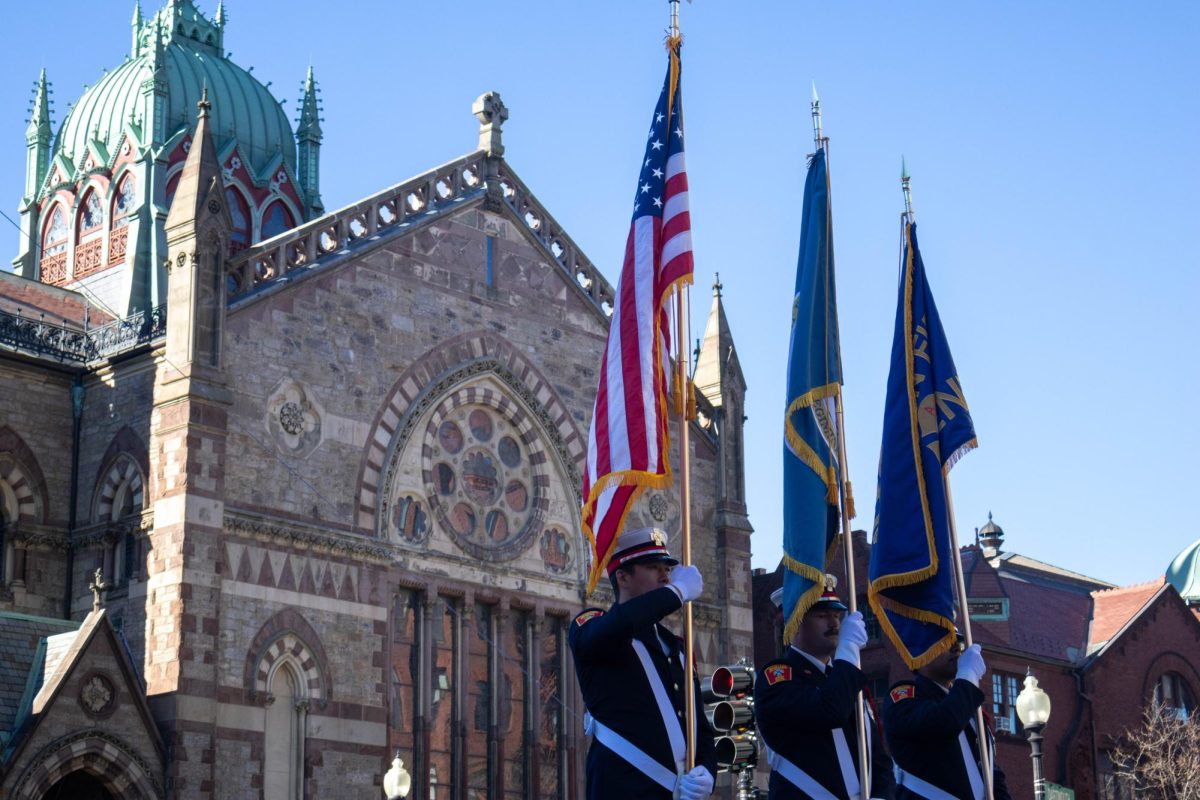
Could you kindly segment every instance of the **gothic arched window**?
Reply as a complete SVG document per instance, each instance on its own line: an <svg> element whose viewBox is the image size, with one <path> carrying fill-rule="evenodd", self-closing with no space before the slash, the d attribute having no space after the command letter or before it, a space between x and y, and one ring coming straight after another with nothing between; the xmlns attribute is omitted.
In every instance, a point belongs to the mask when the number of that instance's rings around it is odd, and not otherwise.
<svg viewBox="0 0 1200 800"><path fill-rule="evenodd" d="M291 215L281 201L276 201L269 206L263 217L261 229L261 239L266 240L291 229L295 224Z"/></svg>
<svg viewBox="0 0 1200 800"><path fill-rule="evenodd" d="M136 186L134 175L127 174L119 183L113 199L112 218L112 226L114 230L127 226L129 222L129 215L135 202Z"/></svg>
<svg viewBox="0 0 1200 800"><path fill-rule="evenodd" d="M78 230L79 242L93 234L98 233L103 223L103 215L101 203L97 193L94 189L89 189L84 198L80 208Z"/></svg>
<svg viewBox="0 0 1200 800"><path fill-rule="evenodd" d="M268 702L264 734L263 797L281 800L299 800L303 795L303 766L308 704L303 671L290 655L276 662L268 681Z"/></svg>
<svg viewBox="0 0 1200 800"><path fill-rule="evenodd" d="M55 255L63 252L67 249L68 230L66 222L66 216L61 205L56 204L51 214L43 237L42 250L43 256Z"/></svg>
<svg viewBox="0 0 1200 800"><path fill-rule="evenodd" d="M251 225L248 205L239 191L228 186L225 191L226 201L233 227L230 243L230 253L236 253L247 248L251 242Z"/></svg>
<svg viewBox="0 0 1200 800"><path fill-rule="evenodd" d="M89 189L84 196L79 211L77 226L74 274L76 278L82 277L98 270L102 265L101 261L103 244L102 228L103 224L103 209L98 193L95 189Z"/></svg>

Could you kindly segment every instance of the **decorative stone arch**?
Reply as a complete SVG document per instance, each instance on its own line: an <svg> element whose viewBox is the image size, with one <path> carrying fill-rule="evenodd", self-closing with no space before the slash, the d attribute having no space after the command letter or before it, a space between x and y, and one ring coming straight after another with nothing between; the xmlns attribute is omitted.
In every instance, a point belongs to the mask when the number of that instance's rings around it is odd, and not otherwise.
<svg viewBox="0 0 1200 800"><path fill-rule="evenodd" d="M155 771L128 745L118 737L104 731L78 731L52 741L34 756L14 786L12 796L13 800L39 800L59 779L82 769L98 779L110 793L125 800L158 800L165 796Z"/></svg>
<svg viewBox="0 0 1200 800"><path fill-rule="evenodd" d="M366 450L360 468L357 523L360 532L377 536L379 510L386 466L393 447L399 442L407 441L424 413L457 385L485 374L494 374L521 400L540 425L572 482L578 490L585 454L585 439L568 410L550 383L531 362L500 336L487 331L473 331L449 339L417 360L395 382L371 427Z"/></svg>
<svg viewBox="0 0 1200 800"><path fill-rule="evenodd" d="M0 498L12 523L26 522L41 523L46 521L47 491L45 479L35 456L18 434L6 425L0 428Z"/></svg>
<svg viewBox="0 0 1200 800"><path fill-rule="evenodd" d="M144 473L141 466L133 456L128 453L117 453L102 470L100 478L97 483L92 509L92 521L117 521L113 514L123 506L126 499L130 499L132 508L135 514L144 507L145 482Z"/></svg>
<svg viewBox="0 0 1200 800"><path fill-rule="evenodd" d="M316 632L300 613L287 607L271 617L259 630L249 649L244 669L244 685L252 700L262 701L266 698L272 675L285 662L292 664L300 675L307 698L324 708L331 698L331 679L328 668L328 660Z"/></svg>
<svg viewBox="0 0 1200 800"><path fill-rule="evenodd" d="M1176 673L1184 680L1195 701L1200 701L1200 671L1195 664L1183 655L1175 651L1164 651L1155 657L1148 666L1143 679L1142 695L1143 701L1148 705L1153 701L1156 685L1167 673Z"/></svg>

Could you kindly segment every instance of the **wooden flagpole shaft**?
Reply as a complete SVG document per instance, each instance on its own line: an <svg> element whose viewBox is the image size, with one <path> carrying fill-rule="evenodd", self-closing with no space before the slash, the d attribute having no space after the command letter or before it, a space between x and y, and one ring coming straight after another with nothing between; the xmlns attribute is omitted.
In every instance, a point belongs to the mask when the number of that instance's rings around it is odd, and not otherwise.
<svg viewBox="0 0 1200 800"><path fill-rule="evenodd" d="M679 380L674 383L678 390L676 399L679 421L680 502L681 509L681 555L683 565L692 565L690 526L690 463L688 383L686 350L687 334L683 286L676 289L677 347L676 364ZM695 705L695 686L691 674L694 663L693 614L692 603L684 603L685 635L685 687L684 694L685 714L686 768L689 772L695 765L696 744Z"/></svg>
<svg viewBox="0 0 1200 800"><path fill-rule="evenodd" d="M851 496L846 450L842 391L839 385L836 397L836 414L840 484L841 527L850 612L857 611L857 597L852 534L850 526L849 500ZM868 799L871 783L870 771L871 767L867 736L865 705L863 693L859 691L856 696L856 713L860 782L860 797L864 800Z"/></svg>
<svg viewBox="0 0 1200 800"><path fill-rule="evenodd" d="M974 644L970 620L970 615L961 554L957 538L955 518L948 476L943 471L943 481L949 524L950 543L954 554L952 560L958 596L962 629L967 647ZM976 713L977 740L985 788L985 795L990 800L994 799L994 777L988 734L981 704ZM987 694L985 690L985 703Z"/></svg>

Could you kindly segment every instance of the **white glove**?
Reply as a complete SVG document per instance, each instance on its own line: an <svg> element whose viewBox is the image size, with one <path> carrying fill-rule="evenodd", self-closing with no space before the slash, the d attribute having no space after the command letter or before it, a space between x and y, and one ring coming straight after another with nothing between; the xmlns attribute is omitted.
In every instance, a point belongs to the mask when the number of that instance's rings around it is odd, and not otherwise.
<svg viewBox="0 0 1200 800"><path fill-rule="evenodd" d="M841 622L839 636L839 641L834 658L847 661L857 667L860 663L859 654L860 648L866 644L868 639L865 623L861 612L855 611L847 615Z"/></svg>
<svg viewBox="0 0 1200 800"><path fill-rule="evenodd" d="M978 687L983 676L986 671L986 667L979 644L974 644L969 647L959 656L957 668L956 679L963 679Z"/></svg>
<svg viewBox="0 0 1200 800"><path fill-rule="evenodd" d="M676 800L704 800L711 795L714 785L714 779L710 772L704 766L697 766L679 778L674 795Z"/></svg>
<svg viewBox="0 0 1200 800"><path fill-rule="evenodd" d="M669 585L676 593L684 603L698 599L703 591L703 577L695 565L676 566L672 571Z"/></svg>

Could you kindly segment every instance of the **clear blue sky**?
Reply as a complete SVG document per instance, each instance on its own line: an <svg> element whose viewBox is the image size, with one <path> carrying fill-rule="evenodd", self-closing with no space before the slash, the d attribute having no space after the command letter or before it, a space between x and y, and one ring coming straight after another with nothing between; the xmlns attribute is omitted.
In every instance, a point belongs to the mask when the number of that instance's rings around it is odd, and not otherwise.
<svg viewBox="0 0 1200 800"><path fill-rule="evenodd" d="M773 568L779 559L781 414L804 160L811 147L809 96L813 80L821 93L831 156L850 466L860 512L856 527L869 528L895 299L901 154L908 158L926 265L982 444L952 474L960 533L967 541L992 509L1011 549L1119 584L1153 579L1200 532L1192 502L1198 477L1200 369L1197 302L1200 298L1200 5L1191 2L827 3L698 1L683 7L685 104L697 279L694 332L701 335L713 272L721 272L728 312L748 381L747 476L755 565ZM629 2L257 2L229 0L226 47L295 110L299 84L311 60L323 90L325 112L322 185L326 207L336 208L474 148L477 128L469 104L483 90L498 89L512 112L504 133L508 161L613 282L622 256L643 137L663 77L666 2ZM55 86L59 123L70 101L127 53L132 2L59 0L52 20L31 2L6 9L0 191L12 216L23 186L25 112L29 86L43 64ZM16 255L16 233L3 221L0 244Z"/></svg>

